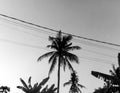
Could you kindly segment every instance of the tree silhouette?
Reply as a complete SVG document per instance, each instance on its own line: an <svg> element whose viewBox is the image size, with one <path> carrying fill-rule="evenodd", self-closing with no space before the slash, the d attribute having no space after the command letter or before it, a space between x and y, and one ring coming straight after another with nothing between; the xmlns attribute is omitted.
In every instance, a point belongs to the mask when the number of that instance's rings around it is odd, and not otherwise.
<svg viewBox="0 0 120 93"><path fill-rule="evenodd" d="M0 92L5 93L10 92L10 88L6 86L1 86L0 88Z"/></svg>
<svg viewBox="0 0 120 93"><path fill-rule="evenodd" d="M39 84L37 83L35 83L32 87L31 82L31 77L29 77L28 82L28 86L22 78L20 78L20 80L23 85L24 86L17 86L17 88L18 88L25 92L26 93L56 93L54 92L58 89L54 87L56 86L54 84L49 88L48 89L48 85L44 88L42 88L43 84L44 86L45 84L49 79L49 77L46 78L42 80Z"/></svg>
<svg viewBox="0 0 120 93"><path fill-rule="evenodd" d="M64 71L67 65L71 71L72 70L73 72L73 68L70 62L72 61L73 62L79 63L78 58L76 55L69 52L71 50L77 50L81 48L78 46L72 46L72 43L70 41L72 40L72 36L71 35L67 35L63 36L62 35L61 31L59 31L56 37L53 37L49 36L49 41L51 41L51 45L49 45L46 47L53 49L53 51L46 53L39 57L38 60L39 61L46 57L50 57L48 62L52 64L51 65L49 72L49 76L50 74L53 70L55 67L55 66L57 63L58 61L58 88L57 93L59 93L60 81L60 66L63 66Z"/></svg>
<svg viewBox="0 0 120 93"><path fill-rule="evenodd" d="M100 72L94 71L91 72L92 75L98 78L99 78L103 79L106 83L107 85L108 83L109 87L108 91L110 91L112 92L111 93L119 91L120 93L120 53L118 53L118 66L116 69L114 65L113 66L113 70L109 70L111 75L105 74ZM109 92L109 93L110 93L110 92Z"/></svg>
<svg viewBox="0 0 120 93"><path fill-rule="evenodd" d="M85 88L86 87L80 84L79 84L79 79L78 79L78 76L77 73L75 71L71 73L71 79L68 82L64 83L64 86L66 86L66 85L71 85L70 90L69 90L69 93L79 93L79 92L82 93L82 91L80 90L80 88ZM79 87L81 87L79 88Z"/></svg>
<svg viewBox="0 0 120 93"><path fill-rule="evenodd" d="M94 89L96 90L92 93L110 93L112 92L108 92L109 86L105 84L102 88L100 86L98 89Z"/></svg>

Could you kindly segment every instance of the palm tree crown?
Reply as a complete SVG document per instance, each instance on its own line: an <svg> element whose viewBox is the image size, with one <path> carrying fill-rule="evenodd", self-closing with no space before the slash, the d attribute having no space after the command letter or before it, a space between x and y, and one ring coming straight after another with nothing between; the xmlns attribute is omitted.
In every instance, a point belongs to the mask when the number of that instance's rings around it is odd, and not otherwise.
<svg viewBox="0 0 120 93"><path fill-rule="evenodd" d="M79 85L79 81L77 73L74 71L75 72L71 73L71 78L68 82L64 83L64 86L72 84L71 85L69 92L70 93L80 93L78 92L82 93L82 92L79 87L84 88L86 87L80 84Z"/></svg>
<svg viewBox="0 0 120 93"><path fill-rule="evenodd" d="M73 70L73 68L70 62L72 61L73 63L73 61L77 63L79 63L78 58L76 55L69 52L71 50L77 50L81 48L78 46L72 46L72 43L70 41L72 40L72 36L70 35L68 35L62 36L61 30L57 35L58 36L54 37L49 36L49 41L51 41L51 45L49 45L46 47L53 49L53 51L46 53L39 57L38 60L39 61L46 57L50 57L48 62L52 64L51 65L49 72L49 76L50 74L53 70L55 67L55 66L57 63L58 61L58 93L59 93L59 89L60 75L60 66L63 66L64 69L64 71L67 65L72 72Z"/></svg>

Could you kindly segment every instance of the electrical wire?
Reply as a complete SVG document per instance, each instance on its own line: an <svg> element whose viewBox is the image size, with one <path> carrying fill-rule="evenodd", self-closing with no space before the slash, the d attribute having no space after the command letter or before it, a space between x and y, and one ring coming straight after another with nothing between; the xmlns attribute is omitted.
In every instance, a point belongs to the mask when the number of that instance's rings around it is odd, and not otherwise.
<svg viewBox="0 0 120 93"><path fill-rule="evenodd" d="M86 49L83 48L83 50L92 53L103 55L108 57L116 58L114 56L111 56L111 55L107 55L103 53L100 53L95 51L93 51ZM21 31L27 34L29 34L35 36L35 37L39 37L40 36L29 32L27 31ZM25 46L30 46L35 48L36 47L36 48L41 48L38 46L27 45L27 44L24 44L22 43L22 45L25 45ZM17 42L12 41L12 43L17 43L18 44ZM12 21L14 23L16 24L17 22L14 21L14 22ZM18 20L18 21L24 22L24 21ZM36 28L38 32L39 29ZM11 18L11 17L8 17L7 15L6 17ZM7 21L11 21L6 19ZM45 31L45 30L42 30L42 31ZM14 18L16 20L16 18ZM28 27L30 27L29 25ZM13 18L12 18L13 19ZM32 29L33 30L33 29ZM40 29L41 30L41 29ZM67 33L66 33L67 34ZM7 40L8 41L8 40ZM79 41L78 41L79 42ZM20 43L19 44L20 44Z"/></svg>
<svg viewBox="0 0 120 93"><path fill-rule="evenodd" d="M100 47L105 48L111 50L112 49L113 50L120 51L120 49L113 48L101 45L97 45L95 42L95 44L91 42L90 41L89 45ZM29 23L31 22L26 22L25 20L25 22L22 20L12 17L6 15L0 14L0 16L6 17L10 19L16 20L21 22L24 23L31 25L34 23L30 24ZM25 31L22 32L27 33L36 37L38 37L40 36L35 34ZM36 30L34 31L40 32L41 31L45 32L47 30L38 29L39 28L33 28L38 30ZM51 31L58 32L57 30L53 30ZM41 28L39 27L43 28L45 27L37 26L37 27ZM67 33L61 32L64 34L69 34ZM30 26L26 25L27 26L30 28L32 28ZM71 35L75 37L77 36L75 35ZM14 21L16 25L17 22ZM77 42L80 42L81 44L81 42L77 40ZM45 28L48 30L51 30L49 29ZM85 43L86 41L84 41L84 45ZM77 39L73 40L76 41L76 40ZM34 24L33 26L35 26ZM47 32L48 34L48 31ZM77 37L78 39L78 36ZM84 38L84 37L83 36L83 38ZM79 38L79 40L80 40L80 39ZM82 43L83 43L83 42L82 41ZM87 42L87 43L88 43L89 42Z"/></svg>
<svg viewBox="0 0 120 93"><path fill-rule="evenodd" d="M40 49L48 50L48 49L41 46L39 46L28 44L24 43L11 40L0 38L1 43L2 42L5 42L18 45L23 46L29 47L37 49L41 50Z"/></svg>
<svg viewBox="0 0 120 93"><path fill-rule="evenodd" d="M0 17L1 21L3 21L8 24L8 23L16 26L20 26L21 28L21 26L26 29L32 30L33 32L33 30L40 33L41 35L41 32L46 35L49 35L51 33L45 32L46 31L38 28L32 27L28 25L19 23L15 21L3 18L1 19ZM26 33L24 34L29 34L30 35L41 39L40 35L39 34L35 34L30 31L28 32L27 30L23 30L19 31L17 30L15 31ZM2 22L1 25L3 25ZM6 25L5 24L5 26L6 26Z"/></svg>
<svg viewBox="0 0 120 93"><path fill-rule="evenodd" d="M100 63L112 65L114 63L116 66L117 63L111 61L106 60L97 58L93 58L86 56L80 56L78 57L86 60L95 62ZM84 62L86 62L85 60Z"/></svg>
<svg viewBox="0 0 120 93"><path fill-rule="evenodd" d="M11 19L24 23L31 25L36 27L45 29L51 31L56 32L60 32L58 31L44 26L42 26L29 22L23 20L13 17L3 14L0 14L0 16L1 16ZM92 41L99 43L105 44L108 45L120 47L120 45L118 44L113 43L109 42L102 41L94 39L84 37L80 36L67 33L63 32L62 31L63 34L72 35L74 37L80 38L85 40Z"/></svg>
<svg viewBox="0 0 120 93"><path fill-rule="evenodd" d="M41 47L43 46L38 46L24 43L10 40L5 39L1 38L0 37L0 41L9 43L18 45L23 46L24 46L28 47L37 49L41 50L39 49L48 50L46 51L50 50L47 48ZM89 57L87 56L79 56L80 58L85 59L87 60L96 62L106 64L113 64L114 62L102 59Z"/></svg>

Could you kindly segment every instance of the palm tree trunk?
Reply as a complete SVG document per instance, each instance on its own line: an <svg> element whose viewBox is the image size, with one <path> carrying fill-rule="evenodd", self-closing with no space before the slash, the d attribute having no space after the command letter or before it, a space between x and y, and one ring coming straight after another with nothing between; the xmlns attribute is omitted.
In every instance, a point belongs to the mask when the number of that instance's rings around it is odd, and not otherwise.
<svg viewBox="0 0 120 93"><path fill-rule="evenodd" d="M58 88L57 86L58 90L57 88L57 93L59 93L60 85L60 58L59 56L58 63Z"/></svg>

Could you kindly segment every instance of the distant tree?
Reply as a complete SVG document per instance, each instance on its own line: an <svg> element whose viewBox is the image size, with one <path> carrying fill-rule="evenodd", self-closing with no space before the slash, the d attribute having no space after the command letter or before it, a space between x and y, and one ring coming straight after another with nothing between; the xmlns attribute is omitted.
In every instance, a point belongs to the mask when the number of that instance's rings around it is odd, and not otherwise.
<svg viewBox="0 0 120 93"><path fill-rule="evenodd" d="M1 86L0 88L0 92L5 93L10 92L10 88L6 86Z"/></svg>
<svg viewBox="0 0 120 93"><path fill-rule="evenodd" d="M49 88L48 89L48 85L44 88L42 88L43 84L44 86L45 84L49 79L49 77L46 78L42 80L39 84L37 83L35 83L32 87L31 82L31 77L29 77L28 82L28 86L22 78L20 78L20 80L23 85L24 86L17 86L17 88L18 88L25 92L26 93L56 93L55 90L56 92L57 88L56 89L54 84Z"/></svg>
<svg viewBox="0 0 120 93"><path fill-rule="evenodd" d="M113 66L113 70L109 70L111 75L105 74L100 72L94 71L91 72L92 75L98 78L104 79L103 80L107 83L105 84L109 84L109 89L107 90L112 92L111 93L119 92L120 93L120 52L118 55L118 65L119 65L116 69L114 65ZM109 93L110 93L110 92L109 91Z"/></svg>
<svg viewBox="0 0 120 93"><path fill-rule="evenodd" d="M77 73L74 71L75 72L71 73L71 78L68 82L64 83L64 86L69 85L71 85L69 92L70 93L82 93L82 90L81 92L80 88L84 88L86 87L80 84L79 85L79 81Z"/></svg>
<svg viewBox="0 0 120 93"><path fill-rule="evenodd" d="M58 84L57 89L58 87L57 93L59 93L60 81L60 66L64 66L63 67L65 71L65 67L68 66L70 70L74 71L73 70L73 68L70 62L72 61L73 62L79 63L78 58L76 55L69 52L71 50L77 50L81 48L78 46L72 46L72 43L70 41L72 40L72 36L70 35L68 35L62 36L61 30L60 33L59 31L56 37L53 37L49 36L49 41L51 41L51 45L49 45L46 47L53 49L53 51L46 53L39 57L38 60L39 61L46 57L50 57L49 59L49 63L51 63L51 68L50 66L49 74L52 72L55 67L55 66L57 63L58 61Z"/></svg>

